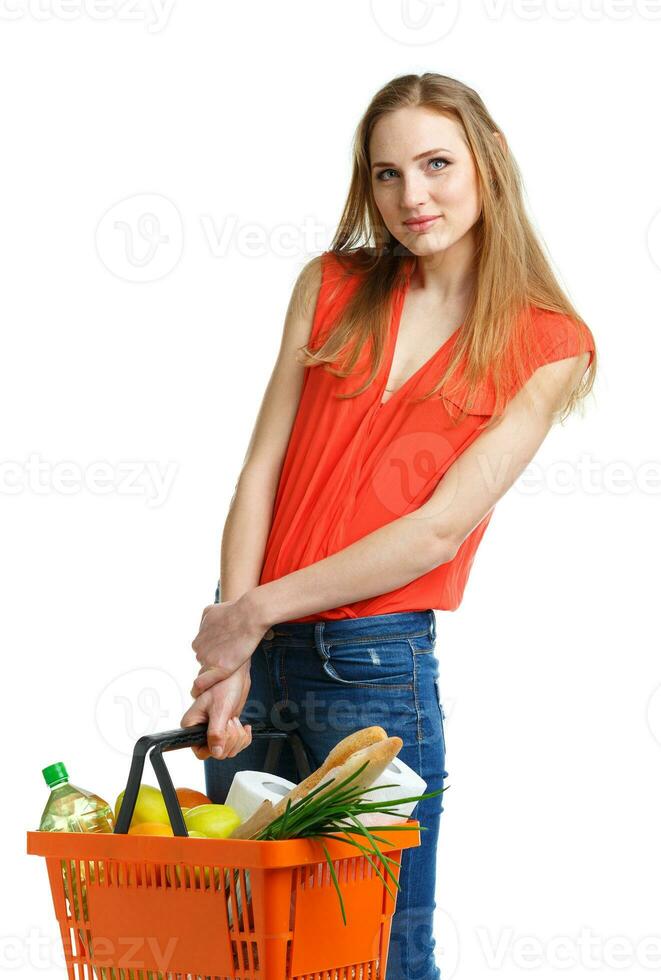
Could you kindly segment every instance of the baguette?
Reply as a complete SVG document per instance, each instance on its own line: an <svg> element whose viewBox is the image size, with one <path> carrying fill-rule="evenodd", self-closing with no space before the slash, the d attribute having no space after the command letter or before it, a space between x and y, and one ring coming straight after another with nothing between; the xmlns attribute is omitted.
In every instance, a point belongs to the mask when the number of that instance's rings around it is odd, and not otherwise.
<svg viewBox="0 0 661 980"><path fill-rule="evenodd" d="M270 822L284 813L288 802L292 805L305 796L322 782L328 779L339 782L349 777L367 761L368 764L353 785L364 789L375 781L401 749L403 742L398 736L388 737L380 726L371 726L347 736L332 749L321 767L307 777L269 810L262 804L254 814L232 832L231 838L246 839L258 833Z"/></svg>

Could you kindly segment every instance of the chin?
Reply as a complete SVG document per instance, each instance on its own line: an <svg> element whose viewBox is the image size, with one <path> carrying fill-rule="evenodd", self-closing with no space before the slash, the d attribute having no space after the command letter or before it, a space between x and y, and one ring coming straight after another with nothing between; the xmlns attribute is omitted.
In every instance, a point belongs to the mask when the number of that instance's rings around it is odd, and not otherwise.
<svg viewBox="0 0 661 980"><path fill-rule="evenodd" d="M448 247L448 243L444 239L443 235L424 235L416 236L416 240L406 244L410 251L416 255L427 255L443 251Z"/></svg>

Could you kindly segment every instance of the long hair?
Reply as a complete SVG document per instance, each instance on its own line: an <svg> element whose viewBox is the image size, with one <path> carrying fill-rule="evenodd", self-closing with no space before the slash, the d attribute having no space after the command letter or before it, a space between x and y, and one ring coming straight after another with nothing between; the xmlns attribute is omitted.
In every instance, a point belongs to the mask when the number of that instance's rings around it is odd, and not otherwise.
<svg viewBox="0 0 661 980"><path fill-rule="evenodd" d="M481 385L489 376L495 398L493 424L504 408L512 385L525 378L525 366L535 354L531 307L567 315L574 325L585 324L559 284L525 211L520 171L508 148L493 137L494 131L501 131L475 90L450 77L430 72L419 75L411 74L395 78L376 93L358 125L354 137L352 177L343 213L330 247L349 277L358 274L361 282L318 350L306 345L299 349L302 365L319 366L342 378L350 374L366 341L372 352L369 376L359 388L338 398L358 396L371 384L383 364L393 295L416 265L416 256L394 237L384 225L373 198L370 175L369 142L375 123L383 115L404 107L424 107L453 118L460 127L475 164L482 206L476 226L475 284L464 321L452 348L453 355L434 387L422 397L452 395L453 380L463 386L462 404L471 405ZM593 387L597 363L596 353L589 368L567 397L559 412L562 422ZM344 350L346 358L335 368L329 367Z"/></svg>

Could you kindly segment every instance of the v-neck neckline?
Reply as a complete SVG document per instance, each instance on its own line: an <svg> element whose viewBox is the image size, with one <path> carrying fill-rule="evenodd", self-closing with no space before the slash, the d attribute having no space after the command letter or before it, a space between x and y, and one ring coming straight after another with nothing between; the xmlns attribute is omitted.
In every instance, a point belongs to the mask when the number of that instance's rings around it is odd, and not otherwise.
<svg viewBox="0 0 661 980"><path fill-rule="evenodd" d="M463 324L458 327L421 366L392 393L386 402L382 401L393 364L400 327L404 303L409 291L413 268L411 267L407 272L405 280L398 290L397 299L388 339L388 354L385 365L382 369L383 379L379 392L376 408L377 413L384 410L407 388L416 381L419 377L446 349L457 336Z"/></svg>

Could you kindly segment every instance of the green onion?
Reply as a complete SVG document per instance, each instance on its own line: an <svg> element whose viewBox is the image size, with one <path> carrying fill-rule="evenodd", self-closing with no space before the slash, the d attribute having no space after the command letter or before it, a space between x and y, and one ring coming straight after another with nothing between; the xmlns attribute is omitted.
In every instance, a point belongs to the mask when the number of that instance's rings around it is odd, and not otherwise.
<svg viewBox="0 0 661 980"><path fill-rule="evenodd" d="M390 865L401 864L382 852L377 843L389 844L394 843L378 835L376 831L399 831L408 829L405 823L368 827L358 818L361 814L377 812L388 815L401 816L392 808L397 804L415 802L440 795L449 787L420 795L388 800L386 804L363 799L365 794L377 789L391 788L397 784L382 784L367 788L351 785L368 764L367 760L360 768L337 784L333 778L322 783L292 805L288 799L284 812L251 838L258 840L279 840L305 837L319 840L323 848L333 884L337 892L344 924L347 923L344 903L332 860L322 839L344 840L358 849L380 877L394 901L395 897L376 861L380 862L398 890L399 882ZM348 835L349 832L366 840L364 845ZM429 829L420 825L420 830Z"/></svg>

